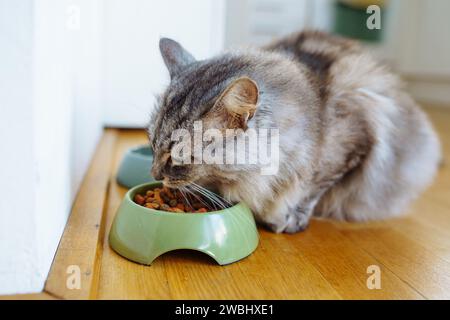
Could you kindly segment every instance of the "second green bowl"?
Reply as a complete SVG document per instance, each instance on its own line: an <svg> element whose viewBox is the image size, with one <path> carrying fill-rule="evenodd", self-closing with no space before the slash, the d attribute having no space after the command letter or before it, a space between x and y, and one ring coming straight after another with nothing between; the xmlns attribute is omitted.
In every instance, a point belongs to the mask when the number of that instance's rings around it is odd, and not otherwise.
<svg viewBox="0 0 450 320"><path fill-rule="evenodd" d="M118 171L117 176L117 182L121 185L125 187L130 188L147 182L151 182L156 180L150 174L153 158L153 152L151 148L147 146L139 146L130 149L126 152L123 158Z"/></svg>

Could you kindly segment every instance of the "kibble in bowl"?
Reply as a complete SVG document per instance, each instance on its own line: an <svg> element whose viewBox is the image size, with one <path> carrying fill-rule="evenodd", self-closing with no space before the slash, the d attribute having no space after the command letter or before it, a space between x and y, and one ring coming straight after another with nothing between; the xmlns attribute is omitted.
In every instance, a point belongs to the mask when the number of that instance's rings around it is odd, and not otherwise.
<svg viewBox="0 0 450 320"><path fill-rule="evenodd" d="M165 187L161 188L156 188L148 190L142 193L137 193L134 197L134 202L147 208L152 209L176 213L208 213L214 205L207 199L200 194L184 193L177 189L172 189Z"/></svg>

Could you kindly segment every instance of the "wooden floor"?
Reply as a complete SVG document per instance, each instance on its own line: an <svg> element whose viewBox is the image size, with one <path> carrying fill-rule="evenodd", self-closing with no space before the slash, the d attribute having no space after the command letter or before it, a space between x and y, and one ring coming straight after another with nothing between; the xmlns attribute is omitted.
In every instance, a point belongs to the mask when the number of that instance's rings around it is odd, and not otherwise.
<svg viewBox="0 0 450 320"><path fill-rule="evenodd" d="M111 250L107 241L108 233L117 208L126 190L115 183L115 174L124 152L129 148L146 142L145 133L138 131L107 129L79 194L59 248L44 292L56 298L139 299L383 299L450 299L450 161L450 113L450 109L430 109L429 113L441 136L446 160L434 184L412 207L409 215L401 219L365 224L353 224L322 221L313 221L307 231L295 235L275 234L260 229L260 246L250 257L230 265L220 267L210 258L197 252L179 251L168 253L158 258L152 266L143 266L124 259ZM79 265L82 273L81 288L69 290L66 285L68 265ZM381 272L381 289L368 289L366 282L368 277L367 268L372 265L380 266Z"/></svg>

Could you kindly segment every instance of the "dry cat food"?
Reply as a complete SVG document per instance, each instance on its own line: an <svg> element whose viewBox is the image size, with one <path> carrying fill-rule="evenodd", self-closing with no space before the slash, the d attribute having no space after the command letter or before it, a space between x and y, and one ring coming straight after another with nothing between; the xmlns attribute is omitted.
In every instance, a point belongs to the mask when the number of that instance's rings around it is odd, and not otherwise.
<svg viewBox="0 0 450 320"><path fill-rule="evenodd" d="M193 196L190 194L184 194L178 190L174 189L170 189L165 187L149 190L142 194L136 194L134 198L134 202L142 206L153 209L177 213L204 213L209 212L208 207L211 208L206 199L200 195Z"/></svg>

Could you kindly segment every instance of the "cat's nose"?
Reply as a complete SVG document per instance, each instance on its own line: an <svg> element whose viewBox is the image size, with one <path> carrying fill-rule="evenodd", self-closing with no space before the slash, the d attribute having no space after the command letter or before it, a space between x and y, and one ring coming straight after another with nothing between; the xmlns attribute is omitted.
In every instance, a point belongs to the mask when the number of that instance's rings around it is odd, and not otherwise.
<svg viewBox="0 0 450 320"><path fill-rule="evenodd" d="M156 180L163 180L163 178L164 178L162 173L161 170L160 170L156 167L152 167L151 172L152 177Z"/></svg>

